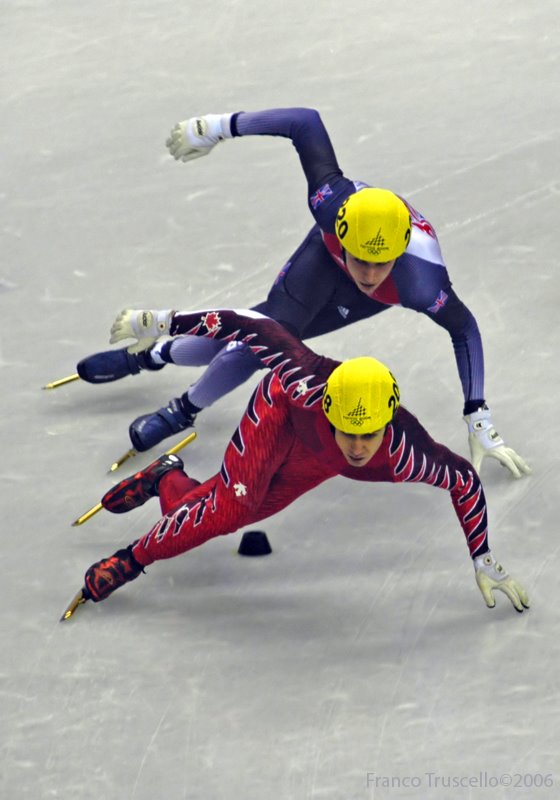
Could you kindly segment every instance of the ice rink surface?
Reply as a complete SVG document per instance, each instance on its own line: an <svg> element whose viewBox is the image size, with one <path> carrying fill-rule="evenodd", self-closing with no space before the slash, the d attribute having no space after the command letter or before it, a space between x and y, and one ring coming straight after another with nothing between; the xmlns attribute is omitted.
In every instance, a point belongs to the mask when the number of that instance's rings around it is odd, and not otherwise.
<svg viewBox="0 0 560 800"><path fill-rule="evenodd" d="M401 800L557 798L560 791L559 739L558 352L559 99L559 8L557 0L454 3L365 0L201 3L4 0L1 12L2 263L0 267L2 500L0 707L0 797L12 800ZM531 593L532 610L519 616L502 595L492 612L483 605L463 537L446 493L419 486L362 485L336 478L264 525L275 552L256 561L236 555L241 532L149 569L148 574L99 605L87 604L66 624L57 622L89 565L146 532L160 515L155 501L124 517L100 513L78 529L69 525L114 483L106 468L128 445L127 424L184 391L200 372L172 367L102 387L76 383L49 393L40 387L74 371L79 358L107 347L111 321L121 308L248 306L263 299L274 277L312 223L297 155L287 140L250 138L221 144L208 159L177 165L163 145L174 122L198 114L297 105L320 110L345 174L396 190L411 200L436 226L455 289L478 319L486 348L486 395L500 433L533 465L534 475L516 482L495 462L482 466L494 553ZM314 349L340 359L369 353L389 363L401 385L402 399L438 440L468 455L460 387L449 336L421 316L395 308L377 319L313 341ZM252 388L247 384L198 418L198 440L185 453L188 470L201 479L215 472Z"/></svg>

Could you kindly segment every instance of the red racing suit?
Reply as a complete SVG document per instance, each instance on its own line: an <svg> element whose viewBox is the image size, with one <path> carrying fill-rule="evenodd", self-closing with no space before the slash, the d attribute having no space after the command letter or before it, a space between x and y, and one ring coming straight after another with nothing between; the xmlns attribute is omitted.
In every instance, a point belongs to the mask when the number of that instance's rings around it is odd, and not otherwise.
<svg viewBox="0 0 560 800"><path fill-rule="evenodd" d="M188 334L244 342L270 371L258 385L239 424L226 449L220 472L200 485L177 469L168 473L160 480L159 491L163 516L151 530L134 544L133 553L138 562L145 566L156 560L170 558L200 545L214 537L227 534L271 516L329 478L340 475L356 480L375 482L422 482L448 491L472 557L488 551L486 502L479 477L468 461L432 439L414 416L401 406L386 429L381 447L365 466L355 467L348 464L335 442L332 429L322 409L321 401L325 384L331 372L340 362L318 355L273 320L248 310L237 311L221 310L174 313L171 335Z"/></svg>

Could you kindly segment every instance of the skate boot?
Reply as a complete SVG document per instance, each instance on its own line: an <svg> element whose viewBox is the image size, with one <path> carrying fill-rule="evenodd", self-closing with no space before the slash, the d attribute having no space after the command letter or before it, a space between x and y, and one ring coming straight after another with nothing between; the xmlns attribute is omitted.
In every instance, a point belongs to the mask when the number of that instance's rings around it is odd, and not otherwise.
<svg viewBox="0 0 560 800"><path fill-rule="evenodd" d="M123 480L107 491L101 500L102 507L113 513L125 513L144 504L152 497L158 496L158 483L164 475L171 470L178 469L183 469L183 462L178 456L164 454L149 465L131 476Z"/></svg>
<svg viewBox="0 0 560 800"><path fill-rule="evenodd" d="M115 349L94 354L83 359L77 364L77 372L82 380L92 383L102 383L115 381L127 376L137 374L142 370L156 371L162 369L165 364L155 364L151 358L148 350L133 354L129 353L126 348Z"/></svg>
<svg viewBox="0 0 560 800"><path fill-rule="evenodd" d="M153 413L141 416L135 419L129 427L129 435L133 446L137 451L142 452L153 447L164 439L170 436L193 426L197 414L186 411L183 399L175 398L166 406Z"/></svg>
<svg viewBox="0 0 560 800"><path fill-rule="evenodd" d="M136 579L144 570L134 557L132 550L133 544L127 548L119 550L113 555L93 564L85 573L83 594L85 599L97 602L105 599L115 590L126 583Z"/></svg>

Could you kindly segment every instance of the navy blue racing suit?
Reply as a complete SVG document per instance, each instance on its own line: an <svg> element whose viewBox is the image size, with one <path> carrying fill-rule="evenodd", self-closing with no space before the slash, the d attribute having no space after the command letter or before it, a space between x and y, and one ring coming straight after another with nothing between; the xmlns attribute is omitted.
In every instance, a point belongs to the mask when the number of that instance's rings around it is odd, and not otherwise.
<svg viewBox="0 0 560 800"><path fill-rule="evenodd" d="M368 185L345 177L340 169L328 134L318 112L303 107L234 114L231 119L231 131L234 137L257 135L279 136L290 139L298 153L307 182L309 208L316 223L279 273L265 301L256 305L254 309L276 320L298 338L307 339L334 331L378 314L397 304L423 314L450 333L464 397L464 414L470 413L484 404L484 366L482 342L475 318L454 291L443 259L435 230L427 219L402 198L411 212L412 232L407 250L397 260L389 276L371 295L364 294L356 285L347 270L342 249L335 235L335 219L341 204L350 195ZM211 364L203 375L188 391L188 399L198 408L206 407L247 379L261 365L245 346L224 348L220 342L201 344L191 341L176 340L156 348L162 361L184 365Z"/></svg>

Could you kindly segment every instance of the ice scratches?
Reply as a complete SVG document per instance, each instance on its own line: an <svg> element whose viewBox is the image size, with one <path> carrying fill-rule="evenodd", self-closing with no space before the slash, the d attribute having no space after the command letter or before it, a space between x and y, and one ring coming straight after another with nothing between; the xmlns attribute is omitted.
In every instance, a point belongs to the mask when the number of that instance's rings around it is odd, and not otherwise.
<svg viewBox="0 0 560 800"><path fill-rule="evenodd" d="M247 286L252 291L254 286L258 284L258 280L262 275L267 273L268 265L266 264L251 272L240 270L239 274L240 278L232 282L228 281L228 296L233 296L238 292L240 288ZM212 308L217 304L218 308L223 308L224 292L224 287L220 284L219 288L215 291L208 292L203 296L202 305L203 308ZM231 249L229 243L227 249ZM235 242L230 245L235 246ZM215 245L213 249L218 249Z"/></svg>
<svg viewBox="0 0 560 800"><path fill-rule="evenodd" d="M187 202L191 203L197 200L202 197L207 196L211 196L216 193L214 189L206 189L200 190L193 192L187 193L185 198ZM164 160L168 161L168 155L164 156ZM184 224L182 221L181 225L184 230Z"/></svg>
<svg viewBox="0 0 560 800"><path fill-rule="evenodd" d="M534 692L534 686L527 684L520 684L513 686L507 687L503 687L501 691L501 696L504 697L511 695L528 694L526 695L532 696Z"/></svg>
<svg viewBox="0 0 560 800"><path fill-rule="evenodd" d="M558 131L553 131L530 138L525 141L499 151L461 168L447 172L441 177L407 193L407 197L409 198L447 182L452 178L469 173L481 167L499 160L526 148L531 148L535 146L539 146L545 143L554 142L558 135Z"/></svg>
<svg viewBox="0 0 560 800"><path fill-rule="evenodd" d="M317 795L321 782L321 777L326 765L329 761L330 749L330 743L340 729L337 718L348 701L348 693L344 691L344 682L343 678L338 678L330 691L328 696L321 705L317 722L318 735L313 737L307 737L307 753L306 762L312 765L306 781L308 790L305 796L313 797Z"/></svg>
<svg viewBox="0 0 560 800"><path fill-rule="evenodd" d="M11 473L0 473L0 480L3 484L8 483L15 483L24 484L28 483L29 479L29 475L26 473L17 474L19 473L9 472Z"/></svg>
<svg viewBox="0 0 560 800"><path fill-rule="evenodd" d="M14 283L4 278L0 278L0 292L4 292L11 291L19 287Z"/></svg>
<svg viewBox="0 0 560 800"><path fill-rule="evenodd" d="M72 304L76 305L83 302L82 298L76 297L57 297L53 296L48 288L46 288L43 295L40 299L41 302L46 303L61 303Z"/></svg>
<svg viewBox="0 0 560 800"><path fill-rule="evenodd" d="M152 734L143 754L134 783L131 794L131 800L134 800L141 777L145 763L152 748L154 743L157 738L173 701L170 701L167 705L161 717Z"/></svg>
<svg viewBox="0 0 560 800"><path fill-rule="evenodd" d="M490 208L486 208L480 213L462 220L451 222L439 227L439 233L442 235L471 225L483 221L491 222L494 217L520 204L529 205L533 202L538 203L546 201L557 192L557 184L551 183L544 187L541 186L536 189L514 196L508 201Z"/></svg>

